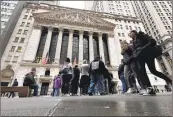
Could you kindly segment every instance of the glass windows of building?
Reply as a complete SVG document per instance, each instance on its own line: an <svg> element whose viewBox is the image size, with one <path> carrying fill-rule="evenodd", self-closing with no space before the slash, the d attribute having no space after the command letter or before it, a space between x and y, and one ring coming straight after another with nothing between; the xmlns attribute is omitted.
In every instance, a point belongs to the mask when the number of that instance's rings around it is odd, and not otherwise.
<svg viewBox="0 0 173 117"><path fill-rule="evenodd" d="M38 63L42 60L42 56L44 49L47 36L48 30L48 28L47 27L43 27L40 40L39 45L37 50L36 59L35 57L35 62Z"/></svg>
<svg viewBox="0 0 173 117"><path fill-rule="evenodd" d="M69 35L69 31L65 29L63 35L61 48L60 59L60 64L63 65L65 60L66 60L67 56L68 47Z"/></svg>
<svg viewBox="0 0 173 117"><path fill-rule="evenodd" d="M19 38L20 37L15 37L14 42L18 42Z"/></svg>
<svg viewBox="0 0 173 117"><path fill-rule="evenodd" d="M58 40L58 29L55 28L52 33L51 41L49 51L49 58L48 63L50 64L54 62L55 60L56 48Z"/></svg>
<svg viewBox="0 0 173 117"><path fill-rule="evenodd" d="M83 60L87 60L89 63L89 36L86 34L84 34L83 43Z"/></svg>
<svg viewBox="0 0 173 117"><path fill-rule="evenodd" d="M73 63L76 59L76 63L78 63L79 51L79 32L78 31L74 31L73 37L73 41L72 52L72 61Z"/></svg>
<svg viewBox="0 0 173 117"><path fill-rule="evenodd" d="M97 34L93 34L93 41L94 55L94 59L96 56L100 56L99 49L99 42Z"/></svg>
<svg viewBox="0 0 173 117"><path fill-rule="evenodd" d="M16 52L21 52L22 51L22 47L20 46L19 45Z"/></svg>
<svg viewBox="0 0 173 117"><path fill-rule="evenodd" d="M24 43L25 39L26 38L21 38L20 43Z"/></svg>
<svg viewBox="0 0 173 117"><path fill-rule="evenodd" d="M14 52L16 47L17 46L12 46L10 52Z"/></svg>

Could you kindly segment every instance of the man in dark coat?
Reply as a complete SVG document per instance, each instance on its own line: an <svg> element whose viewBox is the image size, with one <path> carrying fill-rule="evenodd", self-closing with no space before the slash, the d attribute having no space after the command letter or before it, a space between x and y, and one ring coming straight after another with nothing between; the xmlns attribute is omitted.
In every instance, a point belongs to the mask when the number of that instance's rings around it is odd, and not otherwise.
<svg viewBox="0 0 173 117"><path fill-rule="evenodd" d="M94 88L97 83L99 88L99 91L100 95L105 95L105 91L104 80L103 74L105 70L105 66L103 62L104 61L101 61L100 57L96 57L91 63L90 65L89 72L91 78L89 90L88 88L88 93L91 97L92 96L94 92Z"/></svg>

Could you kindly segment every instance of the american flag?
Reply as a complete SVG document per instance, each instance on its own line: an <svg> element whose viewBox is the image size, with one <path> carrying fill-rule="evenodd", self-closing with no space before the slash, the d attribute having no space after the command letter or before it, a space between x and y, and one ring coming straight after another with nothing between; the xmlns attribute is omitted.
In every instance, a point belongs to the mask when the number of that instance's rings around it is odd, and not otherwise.
<svg viewBox="0 0 173 117"><path fill-rule="evenodd" d="M42 64L47 64L49 56L49 52L47 52L46 57L43 59Z"/></svg>

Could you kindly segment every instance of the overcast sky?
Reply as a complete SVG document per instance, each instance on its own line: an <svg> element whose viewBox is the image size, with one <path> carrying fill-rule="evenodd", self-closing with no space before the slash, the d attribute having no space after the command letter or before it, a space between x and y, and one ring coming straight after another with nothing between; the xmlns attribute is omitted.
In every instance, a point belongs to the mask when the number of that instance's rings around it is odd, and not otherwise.
<svg viewBox="0 0 173 117"><path fill-rule="evenodd" d="M74 8L84 9L84 1L60 1L60 6L62 6Z"/></svg>

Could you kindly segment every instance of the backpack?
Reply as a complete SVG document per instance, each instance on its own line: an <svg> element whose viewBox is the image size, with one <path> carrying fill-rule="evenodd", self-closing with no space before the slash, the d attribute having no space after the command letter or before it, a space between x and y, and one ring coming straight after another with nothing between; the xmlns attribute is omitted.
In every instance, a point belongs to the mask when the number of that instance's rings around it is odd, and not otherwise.
<svg viewBox="0 0 173 117"><path fill-rule="evenodd" d="M99 62L101 61L93 61L91 64L91 68L92 72L95 72L99 70Z"/></svg>

